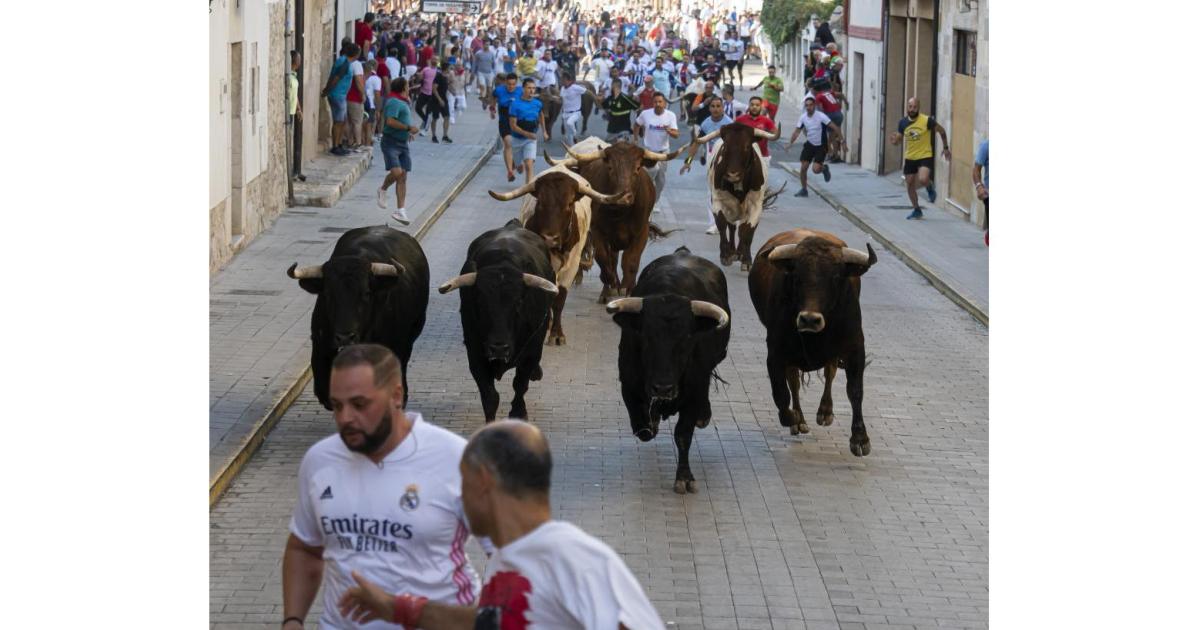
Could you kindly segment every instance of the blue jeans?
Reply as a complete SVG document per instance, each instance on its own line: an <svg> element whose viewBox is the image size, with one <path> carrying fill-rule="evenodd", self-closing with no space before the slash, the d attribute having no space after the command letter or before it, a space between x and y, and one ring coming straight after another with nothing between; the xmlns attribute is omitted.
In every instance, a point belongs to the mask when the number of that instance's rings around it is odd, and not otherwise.
<svg viewBox="0 0 1200 630"><path fill-rule="evenodd" d="M344 96L339 99L331 95L327 97L330 106L332 119L334 123L345 122L347 118L347 101Z"/></svg>

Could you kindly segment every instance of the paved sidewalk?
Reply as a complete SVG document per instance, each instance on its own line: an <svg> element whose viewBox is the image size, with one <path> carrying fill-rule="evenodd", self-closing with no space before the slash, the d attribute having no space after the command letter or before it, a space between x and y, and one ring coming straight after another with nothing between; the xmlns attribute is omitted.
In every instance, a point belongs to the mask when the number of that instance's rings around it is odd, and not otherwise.
<svg viewBox="0 0 1200 630"><path fill-rule="evenodd" d="M284 273L292 263L315 264L325 261L342 232L355 227L385 223L393 208L379 210L375 191L384 178L383 160L377 146L370 167L354 187L346 191L332 208L291 207L210 280L210 484L221 473L262 420L285 398L299 393L295 385L310 365L310 314L315 300ZM495 125L480 108L476 96L469 97L467 111L451 129L454 145L432 144L428 137L419 137L410 144L415 171L409 176L407 207L413 223L404 230L414 233L495 145Z"/></svg>
<svg viewBox="0 0 1200 630"><path fill-rule="evenodd" d="M832 181L826 184L820 175L809 174L809 191L823 198L858 226L877 238L911 267L924 276L941 291L986 325L988 318L988 249L984 244L982 230L948 211L929 203L924 190L919 190L919 199L926 217L922 220L905 220L912 210L898 172L883 177L852 164L836 164L831 166ZM799 162L781 162L780 166L798 178ZM788 191L798 190L799 181L794 177Z"/></svg>

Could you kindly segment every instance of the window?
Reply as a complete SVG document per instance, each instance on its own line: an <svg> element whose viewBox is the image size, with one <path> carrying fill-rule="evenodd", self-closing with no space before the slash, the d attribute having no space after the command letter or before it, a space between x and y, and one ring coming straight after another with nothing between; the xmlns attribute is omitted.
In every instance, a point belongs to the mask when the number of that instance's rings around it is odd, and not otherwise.
<svg viewBox="0 0 1200 630"><path fill-rule="evenodd" d="M954 30L955 43L954 47L955 57L954 72L958 74L976 76L976 31Z"/></svg>

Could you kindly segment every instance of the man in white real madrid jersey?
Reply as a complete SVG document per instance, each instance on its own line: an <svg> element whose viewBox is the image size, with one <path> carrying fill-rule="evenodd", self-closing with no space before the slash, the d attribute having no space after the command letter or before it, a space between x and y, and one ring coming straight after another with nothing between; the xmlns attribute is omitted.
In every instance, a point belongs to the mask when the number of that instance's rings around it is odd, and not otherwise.
<svg viewBox="0 0 1200 630"><path fill-rule="evenodd" d="M474 535L487 536L499 548L489 561L480 598L474 606L457 606L438 603L402 589L385 589L375 580L354 571L353 576L358 585L347 590L339 603L342 614L361 621L380 619L423 630L618 630L661 630L665 626L629 569L611 548L568 522L552 520L549 500L552 462L548 443L537 427L517 420L506 420L483 427L469 441L460 464L465 509Z"/></svg>
<svg viewBox="0 0 1200 630"><path fill-rule="evenodd" d="M345 347L334 360L329 391L338 433L322 440L309 449L300 465L298 497L283 558L283 630L300 629L324 577L324 603L320 629L395 627L381 621L363 626L338 613L337 602L347 588L354 586L351 570L396 591L415 593L439 604L473 604L479 592L479 580L464 551L470 533L463 513L459 462L467 441L461 437L424 421L418 413L405 412L400 363L390 350L380 345L362 344Z"/></svg>

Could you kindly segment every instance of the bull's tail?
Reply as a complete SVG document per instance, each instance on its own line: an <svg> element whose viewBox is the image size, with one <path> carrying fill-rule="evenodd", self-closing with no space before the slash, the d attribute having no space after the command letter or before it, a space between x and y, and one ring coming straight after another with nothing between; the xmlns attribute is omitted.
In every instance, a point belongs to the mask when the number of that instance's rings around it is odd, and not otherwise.
<svg viewBox="0 0 1200 630"><path fill-rule="evenodd" d="M679 231L679 229L664 230L658 226L653 222L648 223L649 231L649 237L651 241L656 241L665 238L675 231Z"/></svg>
<svg viewBox="0 0 1200 630"><path fill-rule="evenodd" d="M768 188L768 189L763 198L763 210L767 210L774 209L776 200L784 190L786 188L787 182L785 181L779 188L773 191Z"/></svg>
<svg viewBox="0 0 1200 630"><path fill-rule="evenodd" d="M575 277L573 281L573 286L578 286L582 283L584 274L592 269L594 262L594 248L590 231L586 238L585 244L581 253L579 266Z"/></svg>

